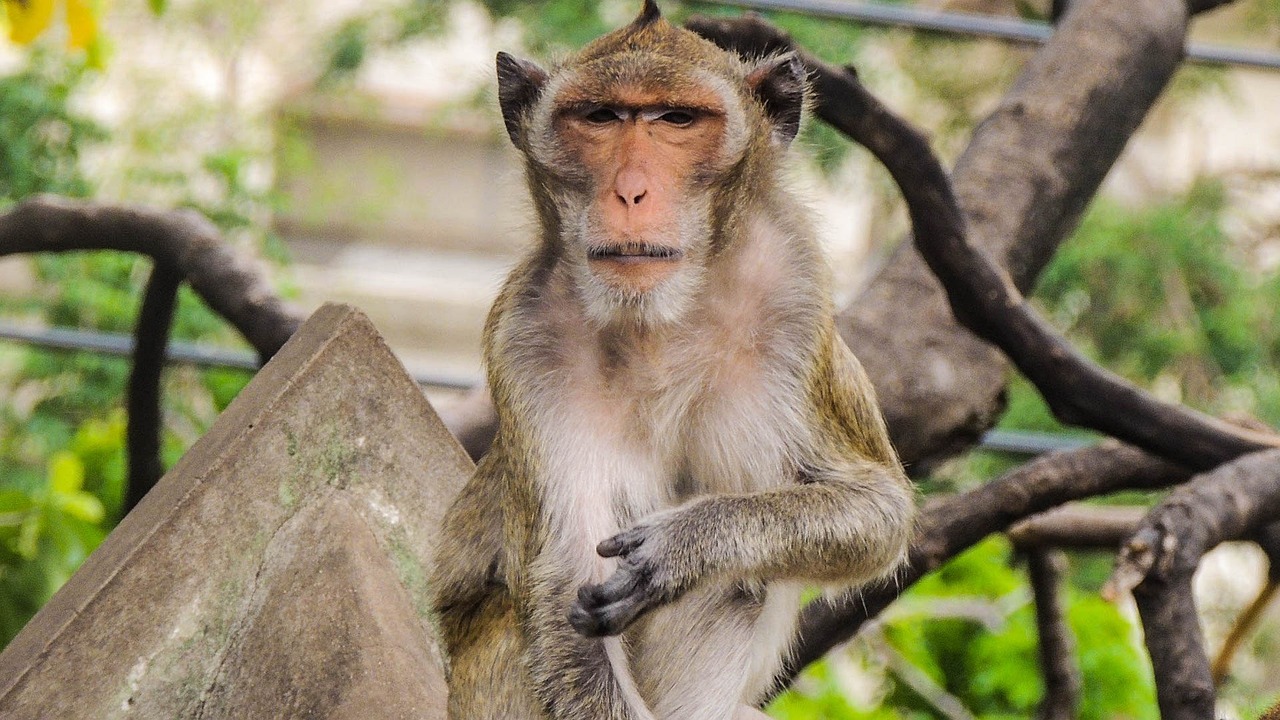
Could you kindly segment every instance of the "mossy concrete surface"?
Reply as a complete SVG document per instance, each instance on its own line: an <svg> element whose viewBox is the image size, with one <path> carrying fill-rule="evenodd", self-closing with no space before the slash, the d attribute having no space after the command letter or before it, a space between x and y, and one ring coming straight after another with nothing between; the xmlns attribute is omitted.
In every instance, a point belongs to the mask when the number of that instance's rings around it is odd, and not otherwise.
<svg viewBox="0 0 1280 720"><path fill-rule="evenodd" d="M0 716L8 720L61 719L444 718L445 687L425 592L440 518L473 466L364 315L346 305L322 307L247 387L211 428L0 655Z"/></svg>

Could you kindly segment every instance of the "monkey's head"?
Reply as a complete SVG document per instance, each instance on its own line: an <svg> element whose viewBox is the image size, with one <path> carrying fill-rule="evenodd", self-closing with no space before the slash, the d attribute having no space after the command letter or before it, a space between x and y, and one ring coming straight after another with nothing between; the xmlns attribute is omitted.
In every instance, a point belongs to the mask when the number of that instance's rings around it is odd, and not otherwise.
<svg viewBox="0 0 1280 720"><path fill-rule="evenodd" d="M779 165L777 158L798 132L806 88L805 70L791 54L749 62L662 18L654 0L646 0L642 13L630 25L599 38L565 62L548 70L501 52L497 59L500 104L508 135L526 158L530 187L552 255L569 268L593 318L603 322L626 318L657 323L677 319L703 280L708 263L740 232L747 205L764 197Z"/></svg>

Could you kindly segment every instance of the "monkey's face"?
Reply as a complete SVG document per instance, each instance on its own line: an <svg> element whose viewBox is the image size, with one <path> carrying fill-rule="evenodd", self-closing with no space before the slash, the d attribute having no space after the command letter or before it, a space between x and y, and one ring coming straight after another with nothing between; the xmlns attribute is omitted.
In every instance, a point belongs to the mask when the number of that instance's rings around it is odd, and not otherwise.
<svg viewBox="0 0 1280 720"><path fill-rule="evenodd" d="M583 260L591 279L629 298L648 294L692 265L698 265L709 237L709 192L725 161L725 134L728 112L725 99L709 87L688 82L679 90L623 82L599 88L593 72L578 75L558 93L552 110L552 134L555 139L556 163L564 176L578 181L566 183L566 251Z"/></svg>
<svg viewBox="0 0 1280 720"><path fill-rule="evenodd" d="M803 70L790 58L776 58L750 65L683 29L673 27L655 15L643 15L634 24L595 41L574 58L551 72L504 54L498 56L499 98L509 135L528 160L531 192L563 262L572 270L592 316L605 322L623 314L649 322L676 319L698 290L723 225L749 209L732 207L751 194L747 158L771 153L763 148L788 143L795 133L804 94Z"/></svg>

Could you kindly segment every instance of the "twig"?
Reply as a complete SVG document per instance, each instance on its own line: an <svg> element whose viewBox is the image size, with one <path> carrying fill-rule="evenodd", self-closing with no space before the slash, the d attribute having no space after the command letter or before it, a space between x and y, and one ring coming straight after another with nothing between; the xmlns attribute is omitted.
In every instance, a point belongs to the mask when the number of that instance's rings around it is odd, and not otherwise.
<svg viewBox="0 0 1280 720"><path fill-rule="evenodd" d="M1045 683L1045 693L1038 716L1042 720L1074 720L1079 710L1083 683L1080 669L1075 661L1075 641L1067 622L1060 598L1062 578L1067 566L1066 556L1060 551L1037 549L1028 553L1028 568L1035 606L1039 646L1039 660Z"/></svg>
<svg viewBox="0 0 1280 720"><path fill-rule="evenodd" d="M1211 675L1214 686L1219 686L1227 679L1234 656L1254 630L1275 596L1278 588L1277 582L1269 578L1253 601L1244 609L1231 628L1211 666Z"/></svg>
<svg viewBox="0 0 1280 720"><path fill-rule="evenodd" d="M1280 588L1280 523L1272 523L1258 532L1253 539L1267 556L1269 564L1266 581L1258 595L1235 621L1212 665L1212 673L1214 684L1219 687L1228 677L1235 654L1253 632Z"/></svg>
<svg viewBox="0 0 1280 720"><path fill-rule="evenodd" d="M127 415L126 442L129 471L124 513L128 513L154 485L165 472L160 456L162 424L161 391L160 385L179 288L183 278L176 268L166 263L155 262L138 314L135 331L136 339L127 393Z"/></svg>

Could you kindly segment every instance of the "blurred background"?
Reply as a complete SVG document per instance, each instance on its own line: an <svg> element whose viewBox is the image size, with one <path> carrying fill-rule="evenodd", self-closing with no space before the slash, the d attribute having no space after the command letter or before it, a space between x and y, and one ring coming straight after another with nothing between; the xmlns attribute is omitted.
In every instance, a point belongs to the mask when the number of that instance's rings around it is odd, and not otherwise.
<svg viewBox="0 0 1280 720"><path fill-rule="evenodd" d="M283 294L307 311L329 299L364 309L437 401L479 378L479 329L506 270L531 241L522 179L493 102L492 61L498 49L551 58L635 17L640 1L278 0L268 3L203 0L5 0L7 24L0 42L0 209L38 192L202 211L241 249L259 258ZM1280 421L1280 70L1187 63L1134 140L1076 233L1041 277L1034 301L1086 354L1162 396L1220 415ZM149 263L131 254L95 253L0 258L0 643L7 642L117 523L122 507L125 357L47 348L50 328L127 335L133 326ZM1006 539L993 537L917 585L848 646L808 671L769 711L777 718L1028 717L1041 697L1033 614L1023 566ZM856 64L866 85L928 133L941 156L952 160L1034 50L996 40L773 12L801 44L831 62ZM905 214L888 176L865 154L815 122L803 134L796 176L820 218L843 304L908 230ZM1154 689L1132 609L1097 598L1111 558L1072 554L1069 613L1085 678L1084 718L1154 718ZM248 381L251 370L178 364L165 375L165 459L171 465ZM1196 578L1210 654L1268 577L1266 557L1250 545L1215 550ZM1261 629L1236 656L1222 696L1222 718L1254 717L1280 693L1280 612L1272 606ZM1239 0L1194 22L1196 42L1280 53L1280 0ZM1028 449L971 453L920 482L925 495L953 492L980 483L1026 459ZM247 346L184 288L174 335L179 341L249 354ZM1056 425L1034 391L1016 379L1001 429L1043 432L1050 446L1089 438ZM1050 0L924 0L893 5L1044 23L1051 14ZM665 2L668 15L741 12L720 4Z"/></svg>

